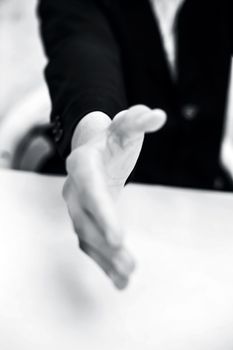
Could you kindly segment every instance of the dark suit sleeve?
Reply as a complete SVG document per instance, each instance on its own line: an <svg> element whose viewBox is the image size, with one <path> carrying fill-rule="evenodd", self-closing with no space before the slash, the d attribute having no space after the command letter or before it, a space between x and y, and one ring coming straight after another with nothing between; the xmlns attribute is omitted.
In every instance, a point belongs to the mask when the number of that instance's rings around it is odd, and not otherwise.
<svg viewBox="0 0 233 350"><path fill-rule="evenodd" d="M121 63L120 51L111 29L111 25L104 10L97 0L41 0L38 9L38 13L41 19L41 32L48 61L45 73L48 84L52 102L52 111L51 116L58 152L65 158L69 152L72 134L76 125L85 114L95 110L103 111L112 117L119 111L127 107Z"/></svg>

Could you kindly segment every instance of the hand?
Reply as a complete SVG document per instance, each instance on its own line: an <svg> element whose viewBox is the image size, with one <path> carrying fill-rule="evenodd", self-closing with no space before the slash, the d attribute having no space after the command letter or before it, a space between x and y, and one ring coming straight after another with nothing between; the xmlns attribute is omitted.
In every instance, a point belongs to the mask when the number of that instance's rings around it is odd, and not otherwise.
<svg viewBox="0 0 233 350"><path fill-rule="evenodd" d="M68 175L63 192L74 227L79 239L80 248L94 260L112 280L116 287L120 289L125 288L134 269L134 261L131 255L124 246L123 242L124 230L121 226L115 206L115 202L128 177L136 164L143 142L145 132L153 132L161 128L165 122L166 116L162 110L152 110L145 106L138 105L118 114L112 121L108 116L100 112L94 112L84 118L79 124L74 134L73 141L73 150L67 160L67 169Z"/></svg>

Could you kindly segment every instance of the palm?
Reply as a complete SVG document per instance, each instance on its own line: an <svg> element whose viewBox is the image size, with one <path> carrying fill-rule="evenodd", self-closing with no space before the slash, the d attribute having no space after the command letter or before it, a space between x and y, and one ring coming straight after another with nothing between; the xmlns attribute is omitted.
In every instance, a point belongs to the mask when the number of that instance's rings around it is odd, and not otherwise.
<svg viewBox="0 0 233 350"><path fill-rule="evenodd" d="M142 146L145 132L149 132L157 130L164 123L165 117L161 111L152 111L144 106L138 106L133 108L126 113L124 112L117 115L107 129L93 140L96 144L95 149L99 151L99 165L100 169L105 176L106 182L110 188L119 189L124 185L135 165L139 156Z"/></svg>
<svg viewBox="0 0 233 350"><path fill-rule="evenodd" d="M106 115L95 113L86 117L82 124L78 126L73 142L74 149L67 160L67 168L68 176L63 191L74 226L79 238L80 248L92 258L107 274L118 288L125 287L134 268L134 261L131 255L124 246L123 242L124 230L121 226L114 203L113 198L117 196L134 167L140 153L145 133L158 130L163 124L165 120L164 114L159 111L153 111L144 106L136 106L116 116L113 121Z"/></svg>
<svg viewBox="0 0 233 350"><path fill-rule="evenodd" d="M105 165L105 170L108 181L109 184L113 186L120 186L124 185L126 181L133 169L136 163L140 153L142 147L143 141L143 135L136 138L131 140L128 144L122 145L119 139L111 137L112 136L107 136L107 146L102 156L103 157L103 161Z"/></svg>

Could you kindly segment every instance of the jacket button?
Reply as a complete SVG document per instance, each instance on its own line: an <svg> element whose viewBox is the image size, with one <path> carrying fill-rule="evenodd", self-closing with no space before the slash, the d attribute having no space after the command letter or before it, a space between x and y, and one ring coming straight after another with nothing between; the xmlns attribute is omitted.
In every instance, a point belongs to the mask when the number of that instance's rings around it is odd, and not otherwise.
<svg viewBox="0 0 233 350"><path fill-rule="evenodd" d="M183 107L181 111L183 118L190 121L196 118L196 117L198 113L198 107L195 105L190 104L183 106Z"/></svg>
<svg viewBox="0 0 233 350"><path fill-rule="evenodd" d="M58 143L61 139L63 135L63 131L64 130L60 129L56 132L56 134L54 138L55 142Z"/></svg>
<svg viewBox="0 0 233 350"><path fill-rule="evenodd" d="M56 121L54 125L54 129L58 131L61 127L61 122L60 121Z"/></svg>
<svg viewBox="0 0 233 350"><path fill-rule="evenodd" d="M60 120L54 119L56 120L53 120L51 124L52 126L52 132L55 136L57 133L61 128L62 125Z"/></svg>

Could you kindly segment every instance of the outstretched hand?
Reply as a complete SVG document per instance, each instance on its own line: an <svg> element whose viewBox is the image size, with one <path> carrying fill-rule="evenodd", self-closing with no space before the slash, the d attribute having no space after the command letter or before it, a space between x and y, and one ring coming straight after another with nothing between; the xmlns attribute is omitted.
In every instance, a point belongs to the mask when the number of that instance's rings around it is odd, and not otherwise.
<svg viewBox="0 0 233 350"><path fill-rule="evenodd" d="M73 139L73 150L67 160L67 169L68 175L63 192L74 227L79 239L80 248L96 262L110 278L118 289L125 288L135 267L134 259L124 245L124 229L120 223L115 206L115 202L128 177L135 166L141 150L145 133L158 131L164 124L167 117L162 110L152 110L145 106L139 105L121 112L112 120L105 114L101 112L93 112L84 117L77 127Z"/></svg>

